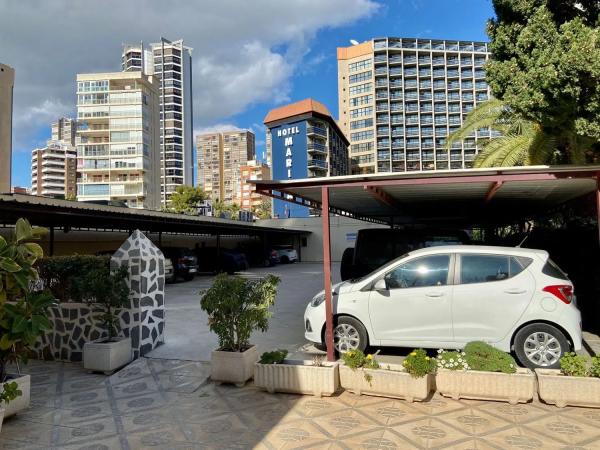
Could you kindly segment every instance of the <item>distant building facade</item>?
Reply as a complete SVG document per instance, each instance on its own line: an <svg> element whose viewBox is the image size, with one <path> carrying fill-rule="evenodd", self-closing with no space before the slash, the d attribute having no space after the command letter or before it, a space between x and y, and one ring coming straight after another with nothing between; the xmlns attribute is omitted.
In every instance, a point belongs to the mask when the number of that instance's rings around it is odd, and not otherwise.
<svg viewBox="0 0 600 450"><path fill-rule="evenodd" d="M491 57L486 42L383 37L374 39L357 45L337 49L338 73L339 124L351 143L350 152L353 174L369 173L456 169L470 168L479 149L478 139L488 139L494 135L489 131L482 131L449 149L445 147L446 137L461 126L467 114L480 103L490 99L490 90L485 79L484 63Z"/></svg>
<svg viewBox="0 0 600 450"><path fill-rule="evenodd" d="M198 162L198 186L202 188L212 200L220 200L228 204L239 201L241 194L240 180L241 176L241 167L247 165L249 161L255 159L255 135L247 130L234 130L228 131L201 134L196 137L196 147Z"/></svg>
<svg viewBox="0 0 600 450"><path fill-rule="evenodd" d="M80 175L77 185L77 197L78 201L121 202L132 208L160 209L159 91L154 78L138 71L77 75L77 98L78 126L76 138L77 152L77 169Z"/></svg>
<svg viewBox="0 0 600 450"><path fill-rule="evenodd" d="M301 101L271 110L264 119L267 130L266 144L267 150L267 158L271 166L271 178L278 180L349 175L348 141L328 110L324 105L312 99L306 99ZM275 217L306 217L310 214L308 208L275 199L273 212Z"/></svg>
<svg viewBox="0 0 600 450"><path fill-rule="evenodd" d="M35 195L59 198L75 198L77 191L77 153L75 145L77 120L68 118L61 118L51 124L52 134L45 147L37 148L32 151L31 173L31 194Z"/></svg>
<svg viewBox="0 0 600 450"><path fill-rule="evenodd" d="M260 206L262 202L266 201L271 205L271 200L270 198L257 193L255 185L248 182L251 180L266 180L270 179L270 167L256 160L250 160L247 164L240 167L240 189L239 187L240 195L237 202L243 210L247 210L251 211Z"/></svg>
<svg viewBox="0 0 600 450"><path fill-rule="evenodd" d="M13 104L13 92L15 72L13 68L0 63L0 193L9 193L11 189L12 153L12 126Z"/></svg>
<svg viewBox="0 0 600 450"><path fill-rule="evenodd" d="M161 158L161 203L165 204L179 185L194 185L193 168L194 164L193 155L193 120L192 97L192 48L184 45L183 40L171 41L164 40L159 43L154 43L145 48L143 44L131 45L125 45L122 54L122 71L141 71L156 78L157 85L160 90L161 122L160 154Z"/></svg>

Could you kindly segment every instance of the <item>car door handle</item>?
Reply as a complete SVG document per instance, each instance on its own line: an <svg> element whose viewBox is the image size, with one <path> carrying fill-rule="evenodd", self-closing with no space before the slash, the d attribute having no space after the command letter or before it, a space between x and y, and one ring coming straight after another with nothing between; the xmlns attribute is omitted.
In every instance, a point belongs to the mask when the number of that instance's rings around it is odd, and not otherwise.
<svg viewBox="0 0 600 450"><path fill-rule="evenodd" d="M518 288L511 288L513 289L508 289L504 291L505 293L510 294L522 294L526 292L526 290Z"/></svg>
<svg viewBox="0 0 600 450"><path fill-rule="evenodd" d="M425 293L426 297L433 298L438 298L444 296L444 294L442 293L430 292L432 293Z"/></svg>

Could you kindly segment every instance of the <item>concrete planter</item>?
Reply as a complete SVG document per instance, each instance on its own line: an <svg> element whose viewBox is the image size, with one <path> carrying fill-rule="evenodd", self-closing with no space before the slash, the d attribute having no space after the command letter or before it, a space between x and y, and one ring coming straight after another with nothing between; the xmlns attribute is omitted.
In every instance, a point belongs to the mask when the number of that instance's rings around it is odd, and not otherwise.
<svg viewBox="0 0 600 450"><path fill-rule="evenodd" d="M353 370L343 364L339 366L340 383L343 388L359 395L363 394L384 397L404 399L411 402L416 401L421 401L427 398L433 387L433 375L429 375L419 378L415 378L406 372L401 365L395 365L391 364L388 369L357 369ZM365 374L371 380L369 381L365 378Z"/></svg>
<svg viewBox="0 0 600 450"><path fill-rule="evenodd" d="M280 392L302 394L309 394L319 396L329 396L335 393L339 387L339 367L337 363L325 363L321 367L312 365L312 361L300 361L288 360L281 364L264 364L256 363L254 370L254 384L259 387L266 389L269 393Z"/></svg>
<svg viewBox="0 0 600 450"><path fill-rule="evenodd" d="M518 368L516 373L512 374L469 370L465 371L443 369L439 368L436 375L436 388L442 395L456 399L462 398L486 400L506 401L511 404L524 403L532 400L536 389L536 381L534 373L530 369Z"/></svg>
<svg viewBox="0 0 600 450"><path fill-rule="evenodd" d="M560 370L552 369L535 369L538 381L539 396L544 402L555 405L561 408L567 406L576 406L600 408L600 378L566 376L560 373Z"/></svg>
<svg viewBox="0 0 600 450"><path fill-rule="evenodd" d="M83 364L85 369L102 372L109 374L129 363L132 359L132 349L131 338L127 337L118 337L109 342L103 339L85 343L83 349Z"/></svg>
<svg viewBox="0 0 600 450"><path fill-rule="evenodd" d="M247 381L253 377L254 373L254 364L259 360L258 351L254 345L243 352L232 352L216 350L212 352L211 361L211 380L220 383L232 383L241 388Z"/></svg>
<svg viewBox="0 0 600 450"><path fill-rule="evenodd" d="M22 391L22 395L19 396L14 400L4 406L5 411L3 416L6 418L25 410L30 406L30 402L31 382L30 375L21 375L23 376L9 374L7 382L16 382L20 391Z"/></svg>

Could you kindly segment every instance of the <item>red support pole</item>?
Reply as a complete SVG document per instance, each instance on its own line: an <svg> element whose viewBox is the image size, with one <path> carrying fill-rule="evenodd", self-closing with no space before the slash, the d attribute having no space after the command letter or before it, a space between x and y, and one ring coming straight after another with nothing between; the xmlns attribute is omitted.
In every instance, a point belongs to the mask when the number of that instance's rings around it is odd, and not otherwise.
<svg viewBox="0 0 600 450"><path fill-rule="evenodd" d="M335 355L333 335L333 312L332 297L331 274L331 258L330 235L329 204L329 187L321 186L321 203L323 246L323 266L326 316L326 325L325 342L327 349L327 359L332 362L336 360Z"/></svg>

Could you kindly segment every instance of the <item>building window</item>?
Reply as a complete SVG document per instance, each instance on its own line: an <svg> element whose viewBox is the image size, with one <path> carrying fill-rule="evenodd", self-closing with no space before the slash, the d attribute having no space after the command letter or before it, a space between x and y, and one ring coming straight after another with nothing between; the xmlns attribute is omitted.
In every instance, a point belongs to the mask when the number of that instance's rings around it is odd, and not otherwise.
<svg viewBox="0 0 600 450"><path fill-rule="evenodd" d="M372 60L370 59L367 59L349 64L349 72L354 72L371 68L372 64Z"/></svg>
<svg viewBox="0 0 600 450"><path fill-rule="evenodd" d="M352 95L360 94L373 91L372 90L372 83L366 83L361 85L351 86L349 89L349 94Z"/></svg>
<svg viewBox="0 0 600 450"><path fill-rule="evenodd" d="M369 80L372 78L372 71L367 71L365 72L364 72L352 75L349 78L349 83L351 84Z"/></svg>
<svg viewBox="0 0 600 450"><path fill-rule="evenodd" d="M373 95L365 95L363 96L362 96L350 99L350 107L354 107L368 104L372 103L373 99Z"/></svg>
<svg viewBox="0 0 600 450"><path fill-rule="evenodd" d="M368 119L364 119L350 122L350 128L353 129L365 128L368 127L373 126L373 120L374 119L370 118Z"/></svg>
<svg viewBox="0 0 600 450"><path fill-rule="evenodd" d="M372 142L364 142L366 143L355 144L351 145L351 153L357 153L369 151L373 151L374 147L374 143Z"/></svg>
<svg viewBox="0 0 600 450"><path fill-rule="evenodd" d="M373 107L365 107L356 109L350 111L350 117L353 118L372 115L373 111Z"/></svg>
<svg viewBox="0 0 600 450"><path fill-rule="evenodd" d="M351 133L351 140L353 141L371 139L375 136L373 130L366 130L368 131L364 131L353 133Z"/></svg>

